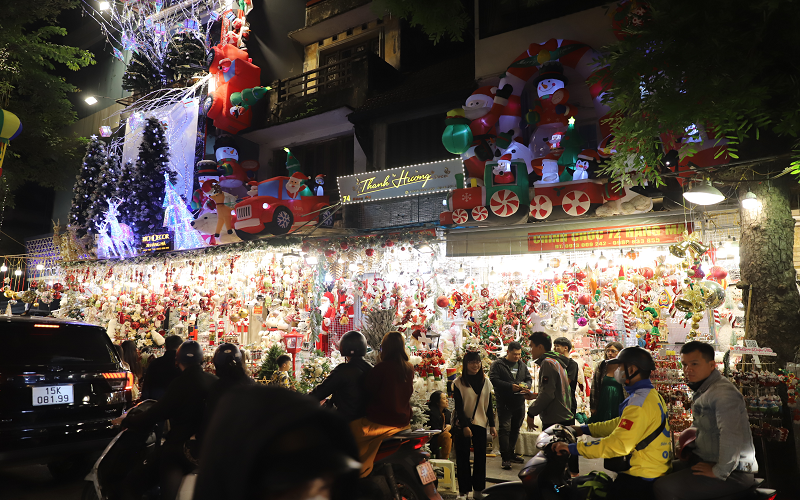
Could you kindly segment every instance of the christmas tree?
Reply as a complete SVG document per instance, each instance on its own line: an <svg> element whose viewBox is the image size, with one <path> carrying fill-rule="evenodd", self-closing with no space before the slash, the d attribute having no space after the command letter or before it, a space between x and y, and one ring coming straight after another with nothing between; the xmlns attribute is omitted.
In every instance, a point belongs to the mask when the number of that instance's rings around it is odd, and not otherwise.
<svg viewBox="0 0 800 500"><path fill-rule="evenodd" d="M135 93L144 93L156 89L162 88L168 80L162 73L162 61L151 61L145 52L135 52L131 59L123 76L122 83L122 88Z"/></svg>
<svg viewBox="0 0 800 500"><path fill-rule="evenodd" d="M77 181L74 187L74 194L69 219L69 226L76 229L78 237L84 236L87 232L92 204L92 195L96 189L101 170L106 163L106 152L105 145L96 135L92 135L89 142L80 173L76 177Z"/></svg>
<svg viewBox="0 0 800 500"><path fill-rule="evenodd" d="M97 232L97 227L103 222L108 206L108 200L118 197L120 170L118 157L114 155L109 155L106 162L101 165L95 188L90 197L90 206L87 217L91 220L88 226L88 230L93 233Z"/></svg>
<svg viewBox="0 0 800 500"><path fill-rule="evenodd" d="M166 69L173 73L175 80L179 81L186 79L199 72L205 72L207 65L206 60L207 54L207 50L203 41L199 39L197 32L182 32L174 35L171 40L164 65Z"/></svg>
<svg viewBox="0 0 800 500"><path fill-rule="evenodd" d="M164 221L163 225L173 231L174 235L174 249L178 250L204 247L205 243L199 232L193 228L191 224L194 219L192 213L188 210L184 201L176 191L172 183L170 182L169 175L165 172L165 195L163 205L165 209L164 214Z"/></svg>
<svg viewBox="0 0 800 500"><path fill-rule="evenodd" d="M134 209L133 198L130 191L136 171L134 163L130 160L125 163L120 170L117 193L117 197L123 200L119 207L120 219L127 221L133 221L133 215L139 211Z"/></svg>
<svg viewBox="0 0 800 500"><path fill-rule="evenodd" d="M131 184L129 188L129 201L133 204L129 208L130 214L127 221L137 235L143 235L151 234L162 228L164 215L162 211L165 191L165 177L174 182L176 175L168 170L169 154L169 149L161 123L154 117L147 118Z"/></svg>

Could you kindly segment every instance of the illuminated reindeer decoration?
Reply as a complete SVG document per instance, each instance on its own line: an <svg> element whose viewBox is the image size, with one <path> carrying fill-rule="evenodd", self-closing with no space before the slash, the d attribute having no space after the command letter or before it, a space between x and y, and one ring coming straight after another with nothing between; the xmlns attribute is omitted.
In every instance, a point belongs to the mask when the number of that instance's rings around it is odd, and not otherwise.
<svg viewBox="0 0 800 500"><path fill-rule="evenodd" d="M119 256L112 240L108 233L108 221L105 220L97 226L98 233L97 236L96 251L97 257L102 259L105 258L117 257Z"/></svg>
<svg viewBox="0 0 800 500"><path fill-rule="evenodd" d="M118 256L122 258L135 255L135 251L133 247L134 241L134 236L132 230L128 225L119 223L117 216L119 215L118 208L123 200L109 200L109 210L106 212L104 222L110 226L110 238L113 245L114 253Z"/></svg>

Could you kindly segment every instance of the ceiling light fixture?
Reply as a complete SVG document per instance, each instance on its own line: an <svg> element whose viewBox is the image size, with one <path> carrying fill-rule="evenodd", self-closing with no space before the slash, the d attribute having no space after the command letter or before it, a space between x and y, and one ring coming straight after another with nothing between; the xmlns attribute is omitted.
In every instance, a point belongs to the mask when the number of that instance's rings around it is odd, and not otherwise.
<svg viewBox="0 0 800 500"><path fill-rule="evenodd" d="M754 193L748 190L746 194L742 199L741 204L743 208L748 209L761 209L761 202Z"/></svg>
<svg viewBox="0 0 800 500"><path fill-rule="evenodd" d="M724 200L725 196L717 189L712 184L710 178L704 178L702 181L683 193L684 198L690 202L699 205L711 205L716 204Z"/></svg>

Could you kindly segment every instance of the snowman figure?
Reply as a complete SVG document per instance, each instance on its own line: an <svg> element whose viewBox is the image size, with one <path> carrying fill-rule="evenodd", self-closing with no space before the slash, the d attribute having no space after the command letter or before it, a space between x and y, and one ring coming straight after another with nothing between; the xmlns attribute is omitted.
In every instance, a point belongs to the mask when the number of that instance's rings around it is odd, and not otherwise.
<svg viewBox="0 0 800 500"><path fill-rule="evenodd" d="M568 105L569 94L565 87L568 81L564 73L562 64L557 61L549 61L543 64L536 80L538 100L535 108L526 114L526 120L529 124L539 126L550 124L560 124L564 126L568 126L568 118L575 113L574 106Z"/></svg>

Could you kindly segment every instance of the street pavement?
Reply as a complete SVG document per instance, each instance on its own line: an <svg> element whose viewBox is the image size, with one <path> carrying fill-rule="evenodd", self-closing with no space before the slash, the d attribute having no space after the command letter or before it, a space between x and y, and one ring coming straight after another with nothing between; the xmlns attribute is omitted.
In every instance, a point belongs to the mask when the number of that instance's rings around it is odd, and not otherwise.
<svg viewBox="0 0 800 500"><path fill-rule="evenodd" d="M29 465L18 467L0 469L0 500L80 500L86 482L81 477L66 481L60 482L53 479L46 465Z"/></svg>

